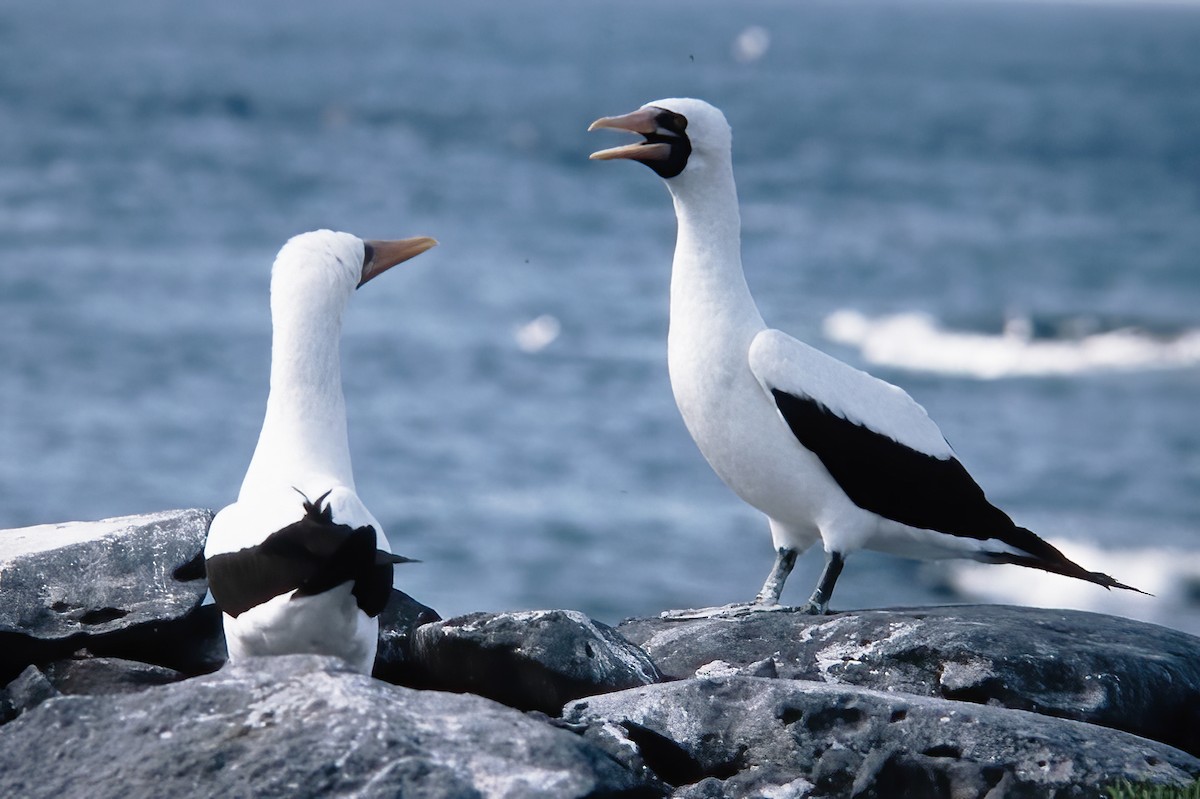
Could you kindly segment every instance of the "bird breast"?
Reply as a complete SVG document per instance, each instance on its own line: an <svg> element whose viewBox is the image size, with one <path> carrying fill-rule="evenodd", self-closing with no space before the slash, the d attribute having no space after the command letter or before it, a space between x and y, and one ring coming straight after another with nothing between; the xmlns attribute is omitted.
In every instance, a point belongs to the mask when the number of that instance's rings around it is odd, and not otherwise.
<svg viewBox="0 0 1200 799"><path fill-rule="evenodd" d="M743 500L776 520L809 519L819 515L822 489L831 479L816 457L799 445L749 368L747 353L755 331L738 332L726 330L720 336L712 329L694 335L678 328L673 320L668 350L668 363L672 389L684 423L711 468Z"/></svg>

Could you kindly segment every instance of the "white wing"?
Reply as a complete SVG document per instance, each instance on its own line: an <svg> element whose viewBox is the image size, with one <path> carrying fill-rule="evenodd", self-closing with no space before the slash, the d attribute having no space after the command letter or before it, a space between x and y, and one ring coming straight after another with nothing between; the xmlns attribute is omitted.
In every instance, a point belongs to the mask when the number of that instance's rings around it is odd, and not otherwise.
<svg viewBox="0 0 1200 799"><path fill-rule="evenodd" d="M937 426L929 417L925 409L900 388L852 367L777 330L768 329L759 333L751 343L748 356L750 368L765 391L779 390L801 398L812 399L836 415L920 452L939 458L953 457L954 453Z"/></svg>
<svg viewBox="0 0 1200 799"><path fill-rule="evenodd" d="M328 488L311 495L302 495L289 486L280 485L269 493L263 491L225 507L215 517L210 526L205 549L205 556L237 551L260 543L273 533L304 517L303 503L306 499L314 501ZM354 528L369 525L375 528L378 548L391 553L390 545L381 525L351 489L340 485L331 489L320 505L331 509L333 521Z"/></svg>

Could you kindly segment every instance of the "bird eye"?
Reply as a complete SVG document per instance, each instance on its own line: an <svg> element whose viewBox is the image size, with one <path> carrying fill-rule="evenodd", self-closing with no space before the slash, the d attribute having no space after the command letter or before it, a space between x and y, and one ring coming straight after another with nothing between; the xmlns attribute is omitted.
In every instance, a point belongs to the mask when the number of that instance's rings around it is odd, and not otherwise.
<svg viewBox="0 0 1200 799"><path fill-rule="evenodd" d="M687 118L680 114L664 109L660 108L655 120L658 134L662 135L683 136L687 126Z"/></svg>

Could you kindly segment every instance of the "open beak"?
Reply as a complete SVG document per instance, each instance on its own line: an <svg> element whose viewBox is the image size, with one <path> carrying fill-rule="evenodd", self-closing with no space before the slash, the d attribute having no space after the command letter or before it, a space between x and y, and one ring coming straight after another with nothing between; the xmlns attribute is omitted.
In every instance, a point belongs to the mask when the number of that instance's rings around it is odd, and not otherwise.
<svg viewBox="0 0 1200 799"><path fill-rule="evenodd" d="M415 237L399 240L375 240L365 241L364 262L359 287L396 265L412 258L437 245L438 241L429 237Z"/></svg>
<svg viewBox="0 0 1200 799"><path fill-rule="evenodd" d="M628 159L640 161L661 161L670 158L671 144L660 141L647 141L601 150L591 154L589 159L598 160ZM658 109L644 108L625 115L598 119L589 126L589 131L605 128L627 131L649 137L659 132L657 120Z"/></svg>

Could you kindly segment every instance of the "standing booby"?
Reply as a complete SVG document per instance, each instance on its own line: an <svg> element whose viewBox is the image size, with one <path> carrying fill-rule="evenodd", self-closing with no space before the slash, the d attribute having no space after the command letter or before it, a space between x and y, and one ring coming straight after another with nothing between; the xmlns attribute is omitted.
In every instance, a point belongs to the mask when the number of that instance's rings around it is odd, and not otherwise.
<svg viewBox="0 0 1200 799"><path fill-rule="evenodd" d="M392 554L382 527L355 494L340 373L339 345L343 311L353 291L386 270L433 247L437 241L423 237L392 241L364 241L350 234L324 230L297 235L286 243L274 261L271 279L272 342L270 388L261 434L236 502L223 509L212 521L205 549L209 586L221 611L230 660L256 655L307 653L336 655L366 674L371 672L377 645L378 617L391 593L393 565L409 560Z"/></svg>
<svg viewBox="0 0 1200 799"><path fill-rule="evenodd" d="M671 276L668 363L672 388L685 425L712 468L735 493L767 516L776 554L774 566L750 608L775 607L797 556L820 539L826 552L826 566L804 611L824 614L848 553L864 548L913 557L965 557L987 562L1019 564L1079 578L1106 587L1133 589L1106 575L1085 570L990 503L921 406L899 388L849 366L765 324L748 289L741 264L739 210L732 167L730 126L719 109L696 99L668 99L651 103L627 115L598 119L588 130L607 128L641 134L645 141L592 153L594 160L627 159L642 162L664 179L674 203L679 229Z"/></svg>

